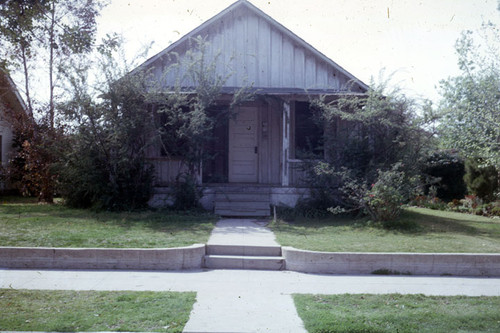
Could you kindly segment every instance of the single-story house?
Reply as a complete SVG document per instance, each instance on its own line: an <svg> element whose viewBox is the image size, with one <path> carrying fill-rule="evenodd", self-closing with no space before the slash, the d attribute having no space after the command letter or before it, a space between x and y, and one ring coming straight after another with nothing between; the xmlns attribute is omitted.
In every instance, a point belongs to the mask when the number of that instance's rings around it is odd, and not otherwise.
<svg viewBox="0 0 500 333"><path fill-rule="evenodd" d="M176 75L165 75L163 70L171 63L173 53L179 59L185 58L194 38L203 38L207 43L204 56L208 61L213 60L220 75L228 78L222 90L227 96L240 87L251 86L255 96L253 101L244 103L237 108L237 117L217 126L214 135L216 139L207 149L213 150L215 158L202 166L197 178L204 191L202 202L204 207L222 215L245 216L270 215L270 207L278 205L294 206L297 200L308 193L307 187L301 180L301 151L314 144L323 133L311 119L311 111L308 102L311 96L326 96L330 98L346 94L365 95L369 87L333 61L272 18L246 0L239 0L174 43L142 64L139 68L151 71L166 90L175 85ZM180 161L163 154L160 146L148 154L156 169L156 187L152 205L160 205L169 196L168 184L181 172ZM228 107L227 99L221 98L218 108Z"/></svg>
<svg viewBox="0 0 500 333"><path fill-rule="evenodd" d="M8 162L10 157L10 153L12 149L13 131L12 125L8 120L6 115L10 112L25 112L26 108L24 102L19 93L14 83L7 72L0 68L0 167L0 173L8 166ZM0 177L0 192L9 189L9 185Z"/></svg>

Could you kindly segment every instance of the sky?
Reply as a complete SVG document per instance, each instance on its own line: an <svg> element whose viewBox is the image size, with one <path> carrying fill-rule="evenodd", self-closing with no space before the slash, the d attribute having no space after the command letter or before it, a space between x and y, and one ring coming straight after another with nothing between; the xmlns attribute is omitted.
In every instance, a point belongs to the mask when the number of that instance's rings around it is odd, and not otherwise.
<svg viewBox="0 0 500 333"><path fill-rule="evenodd" d="M500 26L500 13L497 9L499 0L289 0L250 0L250 2L300 37L362 81L369 84L373 77L377 83L390 77L390 84L400 87L406 95L416 98L426 98L437 102L439 98L439 81L459 74L454 45L463 30L479 30L482 23L490 21ZM130 58L153 41L149 56L156 54L195 28L232 4L234 0L111 0L110 4L102 11L98 28L99 37L114 31L122 34L126 42L125 49Z"/></svg>

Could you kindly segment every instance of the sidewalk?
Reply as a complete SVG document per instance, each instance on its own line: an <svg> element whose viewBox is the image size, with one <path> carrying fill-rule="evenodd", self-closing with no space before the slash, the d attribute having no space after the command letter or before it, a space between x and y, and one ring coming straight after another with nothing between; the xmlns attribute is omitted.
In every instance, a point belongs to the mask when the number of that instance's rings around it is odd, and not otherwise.
<svg viewBox="0 0 500 333"><path fill-rule="evenodd" d="M184 332L307 332L297 312L291 295L271 286L266 286L268 278L257 273L271 273L264 271L249 271L246 280L239 276L237 271L226 271L224 275L213 281L212 286L218 285L220 287L201 290L197 291L197 301L194 305L188 322L184 328ZM246 219L223 219L218 222L209 239L207 245L279 246L274 235L269 229L264 227L265 223L260 223L256 220ZM213 272L222 272L218 270Z"/></svg>
<svg viewBox="0 0 500 333"><path fill-rule="evenodd" d="M500 296L500 278L381 276L370 275L364 276L318 275L284 271L217 270L209 271L111 271L36 270L0 270L0 288L64 290L121 290L144 291L197 291L197 301L185 330L189 332L304 332L291 299L292 293L351 294L368 293L375 294L398 293L404 294L488 296ZM289 318L287 323L284 318Z"/></svg>
<svg viewBox="0 0 500 333"><path fill-rule="evenodd" d="M125 271L45 270L24 270L0 269L0 288L66 290L106 290L193 291L197 292L197 299L184 332L305 332L302 322L298 316L291 295L295 293L332 294L352 294L365 293L380 294L391 293L437 295L500 296L500 278L433 277L411 276L380 276L372 275L360 276L308 274L289 271L222 270L164 271ZM247 220L221 220L209 241L210 245L226 242L237 245L251 245L258 241L260 245L270 245L275 243L274 236L268 229L257 223Z"/></svg>

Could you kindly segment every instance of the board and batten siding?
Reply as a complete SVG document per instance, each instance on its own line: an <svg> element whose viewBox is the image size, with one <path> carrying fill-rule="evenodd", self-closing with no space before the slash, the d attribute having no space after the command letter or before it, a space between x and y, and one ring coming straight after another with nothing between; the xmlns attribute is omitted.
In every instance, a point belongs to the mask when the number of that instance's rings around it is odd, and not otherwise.
<svg viewBox="0 0 500 333"><path fill-rule="evenodd" d="M216 62L217 73L225 77L229 76L225 86L230 87L239 87L252 86L258 88L293 88L306 90L319 89L345 90L349 79L295 40L282 30L273 25L266 19L241 6L200 31L194 37L200 36L206 39L207 43L206 55L206 63ZM157 58L152 64L158 77L164 74L163 70L172 63L168 56ZM192 46L193 40L186 39L173 48L183 63L186 50ZM182 66L178 69L169 71L163 82L167 86L173 86L183 70ZM188 86L193 84L185 81L183 85Z"/></svg>

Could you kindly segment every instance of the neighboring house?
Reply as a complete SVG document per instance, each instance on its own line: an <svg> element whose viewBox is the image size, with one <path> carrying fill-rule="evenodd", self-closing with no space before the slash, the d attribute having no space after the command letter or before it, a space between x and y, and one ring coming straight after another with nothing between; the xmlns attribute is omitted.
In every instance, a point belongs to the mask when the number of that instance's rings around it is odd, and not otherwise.
<svg viewBox="0 0 500 333"><path fill-rule="evenodd" d="M12 126L7 119L7 113L14 111L15 112L25 112L26 108L24 102L19 93L14 83L8 74L4 70L0 69L0 165L4 171L7 166L12 148L13 132ZM0 178L0 192L9 188L9 187L4 180Z"/></svg>
<svg viewBox="0 0 500 333"><path fill-rule="evenodd" d="M192 43L192 39L200 36L208 42L205 57L216 60L218 73L223 76L231 74L223 90L229 94L237 88L251 85L255 91L255 101L240 105L236 118L218 126L213 135L218 139L208 148L216 154L214 160L204 164L198 178L204 189L203 206L222 215L245 216L269 215L272 205L294 206L299 198L307 194L308 190L302 181L300 151L313 149L321 139L323 132L312 120L308 101L310 97L323 95L331 99L347 94L363 95L369 90L367 86L344 69L246 0L240 0L232 5L138 67L154 72L164 87L174 87L176 76L172 74L163 77L163 71L170 63L168 54L177 54L181 60ZM163 156L160 147L150 153L150 159L154 162L156 173L156 192L153 202L158 205L168 192L167 185L172 182L180 171L178 160ZM224 101L220 100L219 107L224 107ZM313 152L322 155L321 150Z"/></svg>

